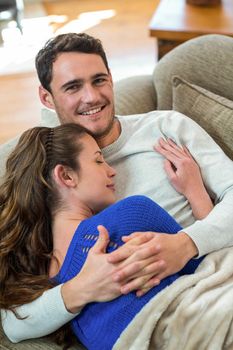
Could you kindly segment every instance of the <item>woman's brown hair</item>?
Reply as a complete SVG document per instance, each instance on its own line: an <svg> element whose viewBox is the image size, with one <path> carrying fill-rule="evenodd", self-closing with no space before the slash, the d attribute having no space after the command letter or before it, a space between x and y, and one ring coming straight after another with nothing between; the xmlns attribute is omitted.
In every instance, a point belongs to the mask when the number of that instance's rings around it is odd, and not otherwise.
<svg viewBox="0 0 233 350"><path fill-rule="evenodd" d="M54 128L40 127L33 128L23 133L16 147L9 157L6 164L6 170L2 185L0 187L0 305L1 309L10 310L14 312L16 307L35 300L46 290L54 286L49 277L49 270L53 249L53 243L51 229L51 216L54 211L58 210L61 204L51 176L53 170L58 163L77 171L79 167L78 157L83 148L81 140L88 132L83 128L75 124L64 124Z"/></svg>

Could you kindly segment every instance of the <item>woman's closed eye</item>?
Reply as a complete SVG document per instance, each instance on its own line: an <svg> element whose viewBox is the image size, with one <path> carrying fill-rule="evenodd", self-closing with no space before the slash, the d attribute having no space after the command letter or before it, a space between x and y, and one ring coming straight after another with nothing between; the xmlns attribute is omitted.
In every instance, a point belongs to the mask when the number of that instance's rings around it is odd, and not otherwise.
<svg viewBox="0 0 233 350"><path fill-rule="evenodd" d="M103 164L105 161L102 154L100 153L96 159L96 162L99 164Z"/></svg>

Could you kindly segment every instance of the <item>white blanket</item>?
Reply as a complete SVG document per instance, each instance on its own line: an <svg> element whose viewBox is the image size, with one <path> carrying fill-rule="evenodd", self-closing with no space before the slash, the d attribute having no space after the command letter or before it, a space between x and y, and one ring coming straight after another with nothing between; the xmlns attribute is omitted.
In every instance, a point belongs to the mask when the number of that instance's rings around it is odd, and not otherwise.
<svg viewBox="0 0 233 350"><path fill-rule="evenodd" d="M112 350L153 350L212 350L233 349L233 248L226 248L210 254L205 258L196 271L195 274L181 277L151 300L134 319L122 334L114 346Z"/></svg>

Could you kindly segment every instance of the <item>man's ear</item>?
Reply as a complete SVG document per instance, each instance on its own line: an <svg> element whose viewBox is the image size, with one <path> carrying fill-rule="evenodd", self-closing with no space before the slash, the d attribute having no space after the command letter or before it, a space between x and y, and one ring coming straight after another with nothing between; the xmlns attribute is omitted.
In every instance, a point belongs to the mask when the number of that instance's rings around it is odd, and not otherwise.
<svg viewBox="0 0 233 350"><path fill-rule="evenodd" d="M40 85L39 88L39 96L42 104L46 106L47 108L51 109L55 109L55 108L52 95L50 92Z"/></svg>
<svg viewBox="0 0 233 350"><path fill-rule="evenodd" d="M54 180L58 186L64 187L73 188L77 187L78 183L78 175L72 170L67 167L60 164L59 164L55 166L53 173Z"/></svg>

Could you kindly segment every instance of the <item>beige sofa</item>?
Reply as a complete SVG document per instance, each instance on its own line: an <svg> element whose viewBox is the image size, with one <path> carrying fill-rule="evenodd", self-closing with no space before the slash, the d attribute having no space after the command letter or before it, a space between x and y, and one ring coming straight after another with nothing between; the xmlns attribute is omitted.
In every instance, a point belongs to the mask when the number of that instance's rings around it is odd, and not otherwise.
<svg viewBox="0 0 233 350"><path fill-rule="evenodd" d="M115 85L116 105L116 113L128 115L138 113L142 113L157 109L174 109L185 114L196 121L211 134L216 141L222 147L229 157L233 159L233 39L229 37L218 35L207 35L189 41L173 50L161 59L155 68L152 76L143 76L133 77L120 81ZM2 329L0 329L0 349L20 349L24 350L28 349L61 349L61 347L52 344L47 338L35 340L26 341L19 344L13 344L8 341L4 335ZM0 173L4 173L4 165L5 159L12 148L16 141L11 141L7 144L0 146ZM42 125L53 126L58 123L55 113L44 109L42 112ZM77 345L75 349L82 348Z"/></svg>

